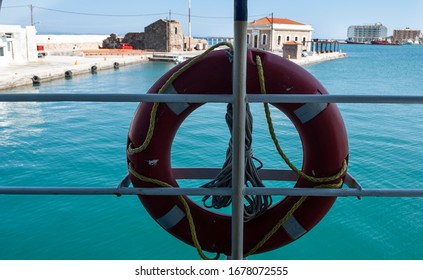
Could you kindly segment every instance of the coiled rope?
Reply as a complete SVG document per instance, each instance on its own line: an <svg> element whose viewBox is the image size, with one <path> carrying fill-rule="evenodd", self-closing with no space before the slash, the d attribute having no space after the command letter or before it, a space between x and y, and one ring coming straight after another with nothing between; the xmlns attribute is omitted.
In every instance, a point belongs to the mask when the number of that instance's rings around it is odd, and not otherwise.
<svg viewBox="0 0 423 280"><path fill-rule="evenodd" d="M261 161L253 157L252 142L253 118L247 103L246 111L245 148L245 185L255 187L265 187L257 172L262 166ZM248 221L261 215L272 205L272 197L267 195L252 195L244 197L246 204L244 204L244 221ZM221 170L214 180L202 186L202 188L211 188L228 187L232 186L232 138L231 136L226 154L226 159ZM227 207L232 203L232 196L212 196L211 202L209 205L207 202L211 196L209 195L205 195L202 200L205 207L210 208L219 209ZM232 136L233 117L232 108L232 104L228 104L227 111L225 119ZM259 169L255 167L253 160L258 160L260 164Z"/></svg>

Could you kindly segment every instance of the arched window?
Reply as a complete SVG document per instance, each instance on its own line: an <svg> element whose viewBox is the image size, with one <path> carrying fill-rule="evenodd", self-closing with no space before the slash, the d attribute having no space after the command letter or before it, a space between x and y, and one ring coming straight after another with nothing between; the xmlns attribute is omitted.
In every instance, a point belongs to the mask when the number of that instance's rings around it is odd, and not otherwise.
<svg viewBox="0 0 423 280"><path fill-rule="evenodd" d="M298 41L298 36L296 36L294 41L298 42L296 41Z"/></svg>
<svg viewBox="0 0 423 280"><path fill-rule="evenodd" d="M259 35L258 37L258 35L254 35L253 46L253 48L258 48Z"/></svg>
<svg viewBox="0 0 423 280"><path fill-rule="evenodd" d="M247 44L250 44L250 34L247 34Z"/></svg>
<svg viewBox="0 0 423 280"><path fill-rule="evenodd" d="M267 43L267 34L263 34L262 39L262 45L266 45Z"/></svg>
<svg viewBox="0 0 423 280"><path fill-rule="evenodd" d="M287 36L286 39L287 42L291 41L290 40L290 36Z"/></svg>
<svg viewBox="0 0 423 280"><path fill-rule="evenodd" d="M282 37L279 35L277 39L277 44L280 45L281 45Z"/></svg>
<svg viewBox="0 0 423 280"><path fill-rule="evenodd" d="M178 32L177 27L174 27L174 31L175 35L179 33L176 32Z"/></svg>
<svg viewBox="0 0 423 280"><path fill-rule="evenodd" d="M303 37L302 42L302 43L305 47L306 43L306 37Z"/></svg>

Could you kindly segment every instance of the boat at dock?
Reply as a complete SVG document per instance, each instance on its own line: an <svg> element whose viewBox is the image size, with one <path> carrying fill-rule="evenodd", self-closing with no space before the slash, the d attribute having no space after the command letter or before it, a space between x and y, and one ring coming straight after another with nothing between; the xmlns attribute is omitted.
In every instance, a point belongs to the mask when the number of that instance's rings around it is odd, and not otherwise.
<svg viewBox="0 0 423 280"><path fill-rule="evenodd" d="M355 44L359 45L370 44L367 42L357 42L348 40L344 41L348 44Z"/></svg>
<svg viewBox="0 0 423 280"><path fill-rule="evenodd" d="M386 40L375 40L370 42L372 43L370 44L377 45L389 45L396 46L400 46L403 45L398 42L390 42Z"/></svg>
<svg viewBox="0 0 423 280"><path fill-rule="evenodd" d="M186 60L187 59L186 57L181 55L167 54L154 54L151 56L147 58L151 61L172 62L173 62L176 64L178 64Z"/></svg>

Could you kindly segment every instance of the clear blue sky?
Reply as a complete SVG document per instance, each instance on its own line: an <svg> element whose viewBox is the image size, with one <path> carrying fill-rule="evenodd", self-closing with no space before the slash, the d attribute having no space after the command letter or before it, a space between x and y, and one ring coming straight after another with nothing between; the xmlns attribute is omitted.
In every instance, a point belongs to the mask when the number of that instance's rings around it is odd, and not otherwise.
<svg viewBox="0 0 423 280"><path fill-rule="evenodd" d="M26 25L30 24L30 4L34 5L34 20L39 33L112 34L123 35L128 32L136 32L143 31L145 26L161 18L168 18L171 11L171 18L183 23L184 33L188 34L188 0L129 0L125 1L107 0L35 0L31 1L23 0L3 0L3 7L0 13L0 24L11 24ZM384 0L351 0L346 2L337 0L310 0L296 1L274 0L250 0L248 5L250 20L268 16L273 12L274 17L286 17L307 24L311 24L314 29L314 38L324 38L345 39L347 35L347 29L349 25L371 24L379 22L388 27L388 35L392 35L393 29L401 29L407 27L414 29L423 29L423 0L388 1ZM234 1L229 0L191 0L191 13L192 35L197 36L233 36L233 25L232 21ZM111 15L127 15L125 16L108 16L82 15L77 13Z"/></svg>

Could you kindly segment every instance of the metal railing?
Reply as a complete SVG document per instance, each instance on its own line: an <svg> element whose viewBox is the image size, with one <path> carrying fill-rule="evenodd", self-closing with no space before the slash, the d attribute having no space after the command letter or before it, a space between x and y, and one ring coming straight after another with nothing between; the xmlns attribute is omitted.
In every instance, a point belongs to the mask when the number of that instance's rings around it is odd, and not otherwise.
<svg viewBox="0 0 423 280"><path fill-rule="evenodd" d="M347 172L344 184L350 188L343 189L286 188L246 188L243 183L244 165L244 156L236 155L240 162L236 163L240 167L234 176L242 176L238 182L241 186L237 192L234 187L212 189L208 188L130 188L130 180L128 175L116 186L82 187L83 186L65 187L50 186L46 187L0 186L0 195L16 195L20 194L45 195L165 195L173 196L180 195L202 196L207 195L219 195L232 196L233 201L238 200L239 204L232 204L233 213L239 211L237 215L232 214L232 230L237 237L233 236L237 244L232 243L232 259L243 259L242 244L238 241L243 239L243 196L249 195L315 196L348 197L423 197L423 188L391 189L365 189ZM213 102L234 104L238 100L231 94L212 94L208 95L192 94L167 94L163 95L155 94L0 94L0 102L56 102L60 101L83 102L179 102L200 103ZM247 94L245 100L251 103L259 103L263 102L276 103L363 103L390 104L423 104L423 96L396 96L362 95L311 95L301 94L295 95L271 94L267 95L255 94ZM213 179L220 170L216 168L173 168L172 171L176 179ZM299 178L292 170L275 170L265 169L259 171L262 180L272 180L295 181ZM240 133L246 133L242 129Z"/></svg>

